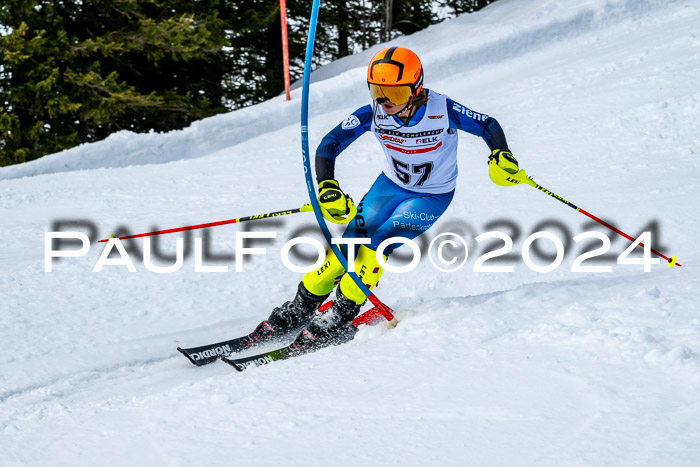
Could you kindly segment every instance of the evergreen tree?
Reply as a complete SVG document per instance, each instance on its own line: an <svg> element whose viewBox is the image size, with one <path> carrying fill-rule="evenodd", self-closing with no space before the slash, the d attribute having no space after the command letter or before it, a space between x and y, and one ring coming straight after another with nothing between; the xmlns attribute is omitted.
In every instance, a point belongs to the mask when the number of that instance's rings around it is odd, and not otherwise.
<svg viewBox="0 0 700 467"><path fill-rule="evenodd" d="M86 142L99 140L118 130L145 131L166 131L183 127L199 118L254 104L278 95L284 91L279 0L5 0L0 10L0 166L27 161ZM438 4L455 15L476 10L496 0L324 0L321 4L312 67L316 67L439 22L433 8ZM311 0L287 0L287 13L291 80L302 78Z"/></svg>
<svg viewBox="0 0 700 467"><path fill-rule="evenodd" d="M232 96L230 103L232 108L236 108L254 104L278 95L284 91L283 60L280 9L279 0L239 0L231 3L233 16L232 21L228 26L229 35L227 52L232 64L224 84ZM287 1L288 41L290 60L290 75L292 80L300 78L303 73L303 61L308 25L308 14L312 2L306 1L295 2Z"/></svg>
<svg viewBox="0 0 700 467"><path fill-rule="evenodd" d="M440 4L446 7L451 11L453 15L460 15L466 13L472 13L479 10L484 7L497 0L441 0Z"/></svg>
<svg viewBox="0 0 700 467"><path fill-rule="evenodd" d="M225 69L229 66L222 51L225 41L222 20L213 6L221 7L222 2L202 1L114 0L89 2L64 0L50 1L32 1L10 0L0 10L0 22L6 30L0 38L0 102L3 111L0 117L0 166L26 161L85 142L98 140L119 129L165 131L182 126L192 121L224 110L220 81Z"/></svg>
<svg viewBox="0 0 700 467"><path fill-rule="evenodd" d="M419 31L439 22L438 18L432 10L432 1L428 0L393 0L393 7L391 31L398 31L402 35L408 35Z"/></svg>

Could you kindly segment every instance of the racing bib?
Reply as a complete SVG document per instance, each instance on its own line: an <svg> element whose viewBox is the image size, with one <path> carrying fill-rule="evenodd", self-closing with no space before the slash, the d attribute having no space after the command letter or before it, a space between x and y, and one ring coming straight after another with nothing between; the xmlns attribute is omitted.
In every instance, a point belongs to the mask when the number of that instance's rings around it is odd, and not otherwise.
<svg viewBox="0 0 700 467"><path fill-rule="evenodd" d="M387 115L381 106L377 106L371 129L383 147L385 158L383 170L384 174L397 184L407 190L426 193L445 193L455 189L458 172L457 163L457 145L458 137L456 131L449 128L449 120L447 110L446 96L429 90L425 114L418 124L408 127L402 126L391 116Z"/></svg>

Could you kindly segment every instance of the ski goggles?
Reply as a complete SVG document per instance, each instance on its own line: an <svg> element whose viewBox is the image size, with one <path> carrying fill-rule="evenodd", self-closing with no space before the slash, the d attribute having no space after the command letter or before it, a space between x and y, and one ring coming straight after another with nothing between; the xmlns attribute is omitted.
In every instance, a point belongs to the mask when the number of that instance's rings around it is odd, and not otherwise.
<svg viewBox="0 0 700 467"><path fill-rule="evenodd" d="M370 96L379 104L389 100L392 104L397 105L408 103L413 95L413 90L411 86L407 85L401 85L385 86L369 83Z"/></svg>

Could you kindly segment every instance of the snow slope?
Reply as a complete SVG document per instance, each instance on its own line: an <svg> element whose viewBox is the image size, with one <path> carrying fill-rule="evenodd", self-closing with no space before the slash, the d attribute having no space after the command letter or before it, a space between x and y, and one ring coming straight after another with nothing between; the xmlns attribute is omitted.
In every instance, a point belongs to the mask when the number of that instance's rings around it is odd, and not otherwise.
<svg viewBox="0 0 700 467"><path fill-rule="evenodd" d="M235 273L236 235L245 225L220 227L182 238L208 237L212 256L204 264L228 267L228 272L195 273L195 256L188 254L181 269L168 275L151 272L134 254L135 274L123 266L105 266L100 273L91 272L103 250L95 240L123 230L135 233L297 207L307 201L300 155L298 88L289 103L280 98L229 114L203 120L180 132L138 135L126 132L25 164L0 169L0 376L0 465L359 465L567 465L694 466L700 458L700 324L696 236L700 229L697 145L700 114L700 9L696 1L569 0L501 0L476 14L466 15L393 42L413 48L425 61L426 85L500 121L521 164L540 184L635 236L656 220L655 248L677 256L684 267L612 265L610 273L573 273L570 266L582 248L570 239L591 228L586 217L530 187L499 188L486 177L486 146L476 137L460 135L460 178L453 206L427 235L428 241L443 231L462 234L471 248L466 266L457 273L440 273L425 259L412 273L385 275L376 295L396 309L401 323L397 328L364 327L350 344L238 374L223 363L196 369L174 350L246 333L275 306L292 297L300 276L284 268L278 256L285 241L316 224L311 214L297 214L247 228L278 233L265 255L251 258ZM362 79L371 50L317 69L311 89L310 138L314 148L325 132L369 99ZM515 258L513 273L473 273L481 249L473 237L490 230L503 230L513 237L516 256L529 233L548 229L571 244L562 264L553 272L537 273ZM338 159L337 173L345 189L358 200L380 170L382 155L373 137L366 134ZM54 260L51 273L44 272L44 238L55 222L72 220L94 225L92 246L84 257ZM159 238L159 250L173 254L178 234ZM614 257L628 244L611 236ZM143 241L125 242L132 253L143 252Z"/></svg>

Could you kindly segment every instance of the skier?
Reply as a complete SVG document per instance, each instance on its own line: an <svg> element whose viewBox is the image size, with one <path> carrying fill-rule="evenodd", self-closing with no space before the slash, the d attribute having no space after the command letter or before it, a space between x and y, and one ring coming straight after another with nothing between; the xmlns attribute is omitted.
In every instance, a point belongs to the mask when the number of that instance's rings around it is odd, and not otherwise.
<svg viewBox="0 0 700 467"><path fill-rule="evenodd" d="M357 211L344 233L345 238L370 238L371 243L358 247L354 266L355 272L371 290L376 286L383 272L376 259L376 249L381 242L392 237L414 238L429 229L448 207L454 195L457 176L457 129L483 138L491 151L488 163L490 177L496 184L507 186L519 183L510 180L508 176L518 172L518 163L509 150L503 130L495 119L485 114L475 112L444 95L423 87L423 68L418 56L406 47L389 47L373 55L367 70L367 82L373 102L358 109L325 135L316 151L315 164L319 193L318 202L325 219L337 223L347 222L356 209L351 198L342 190L334 172L335 158L365 132L372 132L381 144L385 157L383 170L357 207ZM249 337L254 341L260 342L301 331L292 346L301 352L349 340L355 333L350 324L367 298L346 272L332 251L328 248L324 264L317 270L304 275L293 300L273 309L269 318L261 323ZM335 288L335 298L330 308L317 316L315 312ZM399 245L395 243L384 250L385 258ZM347 258L347 247L343 245L342 252Z"/></svg>

